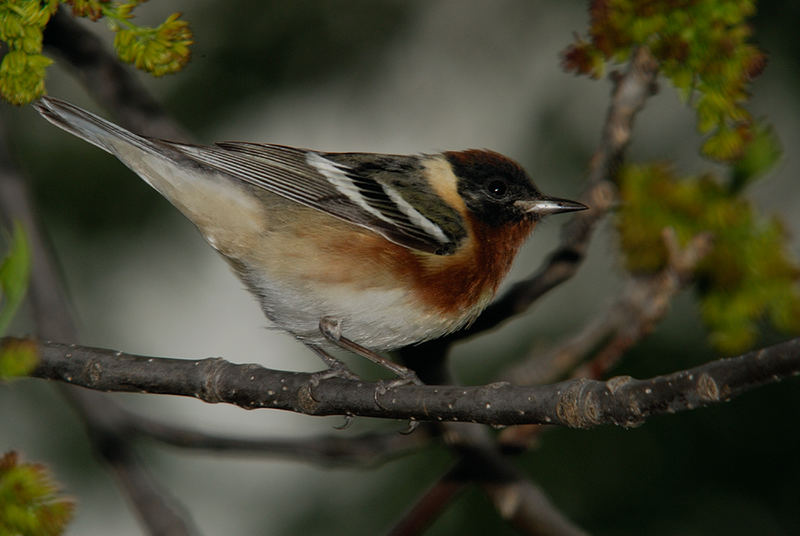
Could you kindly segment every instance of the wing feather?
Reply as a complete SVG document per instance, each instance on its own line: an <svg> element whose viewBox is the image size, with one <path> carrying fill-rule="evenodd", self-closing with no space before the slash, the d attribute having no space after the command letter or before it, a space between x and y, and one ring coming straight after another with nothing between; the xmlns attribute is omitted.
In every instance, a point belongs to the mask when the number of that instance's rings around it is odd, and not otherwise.
<svg viewBox="0 0 800 536"><path fill-rule="evenodd" d="M402 197L394 188L377 180L372 172L355 168L327 157L324 153L277 145L242 142L222 142L210 147L167 142L171 146L199 163L216 169L238 180L376 232L388 239L405 247L436 254L449 254L457 248L457 237L447 236L436 223L426 218L407 203L398 205L398 196ZM358 154L351 154L349 158L357 158Z"/></svg>

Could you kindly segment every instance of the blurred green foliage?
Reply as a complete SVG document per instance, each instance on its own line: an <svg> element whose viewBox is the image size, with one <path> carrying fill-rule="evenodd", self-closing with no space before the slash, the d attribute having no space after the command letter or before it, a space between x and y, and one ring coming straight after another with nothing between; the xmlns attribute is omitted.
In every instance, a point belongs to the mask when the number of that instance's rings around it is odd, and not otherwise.
<svg viewBox="0 0 800 536"><path fill-rule="evenodd" d="M30 270L31 258L26 235L21 225L15 223L13 231L8 237L8 251L0 264L0 334L4 333L23 298L27 288Z"/></svg>
<svg viewBox="0 0 800 536"><path fill-rule="evenodd" d="M723 161L740 159L753 134L754 121L742 105L749 98L746 85L764 69L766 55L748 41L752 32L746 21L755 11L755 2L751 0L658 0L643 2L636 0L593 0L590 10L589 40L579 39L563 53L566 69L598 78L604 73L606 61L622 62L627 60L636 47L647 46L659 62L661 71L696 110L698 131L711 134L701 149L706 156Z"/></svg>
<svg viewBox="0 0 800 536"><path fill-rule="evenodd" d="M52 0L43 3L37 0L4 0L0 5L0 40L9 48L0 64L0 96L13 104L19 105L27 103L44 93L45 68L53 61L41 54L42 46L43 29L58 6L58 1Z"/></svg>
<svg viewBox="0 0 800 536"><path fill-rule="evenodd" d="M0 457L0 534L6 535L53 536L62 534L73 515L74 502L58 495L58 487L53 481L46 468L41 464L21 463L17 454L12 451Z"/></svg>
<svg viewBox="0 0 800 536"><path fill-rule="evenodd" d="M800 293L797 286L800 270L788 252L788 241L782 225L776 218L764 218L741 196L745 187L765 174L782 154L776 137L770 128L756 122L745 108L748 83L762 71L767 56L748 41L752 34L746 20L755 13L755 2L748 0L657 0L649 2L630 0L594 0L590 7L589 40L579 39L564 52L564 68L597 78L604 74L606 63L627 61L636 47L646 46L659 63L659 73L671 81L683 99L695 108L699 132L711 133L700 149L704 156L730 165L730 176L721 180L708 174L681 178L666 164L634 165L623 168L617 178L623 203L616 222L627 269L635 273L651 273L666 267L668 258L661 231L671 226L684 244L701 232L713 233L714 249L695 270L696 284L703 319L709 329L712 344L723 353L738 353L756 343L760 321L766 317L776 329L800 333Z"/></svg>
<svg viewBox="0 0 800 536"><path fill-rule="evenodd" d="M25 296L28 284L31 264L31 257L26 236L20 224L15 224L13 232L8 238L9 245L7 254L0 264L0 337L5 333L20 304ZM0 346L0 380L14 377L25 376L33 370L38 360L35 344L27 341L15 340L6 342Z"/></svg>
<svg viewBox="0 0 800 536"><path fill-rule="evenodd" d="M0 380L6 380L10 378L23 377L31 373L38 363L38 353L36 344L33 340L17 339L6 339L0 346Z"/></svg>
<svg viewBox="0 0 800 536"><path fill-rule="evenodd" d="M110 2L106 0L48 0L44 3L37 0L1 0L0 5L0 39L9 49L0 65L0 96L12 104L19 105L28 103L45 94L45 82L46 68L53 61L41 54L43 34L46 25L61 3L70 6L74 15L88 18L95 21L105 16L115 34L115 50L122 60L156 76L177 72L183 68L190 58L189 48L192 43L192 34L187 22L179 19L179 14L172 14L155 29L132 24L133 9L145 0L134 0L127 2Z"/></svg>
<svg viewBox="0 0 800 536"><path fill-rule="evenodd" d="M725 353L735 353L753 345L757 339L760 321L765 315L777 329L800 333L800 294L796 285L800 270L787 254L788 238L781 223L775 218L761 218L747 200L732 193L730 189L710 175L679 178L667 164L627 165L618 178L623 202L616 221L627 268L634 273L652 273L665 267L668 261L666 248L661 237L661 230L672 227L683 244L699 233L711 232L714 239L712 250L697 267L695 275L702 316L709 330L712 344Z"/></svg>
<svg viewBox="0 0 800 536"><path fill-rule="evenodd" d="M117 12L110 12L105 15L113 20L112 27L116 32L114 46L120 59L156 76L178 72L186 65L190 57L190 47L193 43L191 31L187 22L179 19L180 15L176 13L171 14L165 21L155 28L140 27L130 23L130 9L135 4L122 4Z"/></svg>

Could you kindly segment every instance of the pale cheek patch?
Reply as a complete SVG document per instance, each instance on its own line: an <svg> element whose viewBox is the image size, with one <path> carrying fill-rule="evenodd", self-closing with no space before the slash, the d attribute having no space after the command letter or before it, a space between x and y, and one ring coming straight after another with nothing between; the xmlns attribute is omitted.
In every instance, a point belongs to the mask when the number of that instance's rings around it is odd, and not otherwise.
<svg viewBox="0 0 800 536"><path fill-rule="evenodd" d="M466 217L467 210L464 202L458 192L457 183L457 178L452 171L451 167L444 157L438 156L435 156L425 159L425 168L431 186L442 199L458 211L461 215Z"/></svg>

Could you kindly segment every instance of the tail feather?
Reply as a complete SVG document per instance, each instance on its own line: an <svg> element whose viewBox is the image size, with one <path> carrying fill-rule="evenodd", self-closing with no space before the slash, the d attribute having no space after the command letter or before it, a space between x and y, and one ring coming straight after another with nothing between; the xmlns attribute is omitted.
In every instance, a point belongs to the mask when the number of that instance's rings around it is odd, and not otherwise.
<svg viewBox="0 0 800 536"><path fill-rule="evenodd" d="M176 197L178 193L175 188L178 183L183 182L184 176L176 173L179 161L187 159L172 146L159 140L139 136L113 123L65 101L51 97L43 97L32 105L46 120L58 127L110 153L116 157L174 204L179 201Z"/></svg>
<svg viewBox="0 0 800 536"><path fill-rule="evenodd" d="M119 155L119 142L130 144L145 150L155 150L155 144L146 138L134 134L110 122L65 101L51 97L43 97L32 105L49 122L70 133L112 154Z"/></svg>
<svg viewBox="0 0 800 536"><path fill-rule="evenodd" d="M226 174L193 158L185 150L188 146L140 136L65 101L50 97L44 97L34 104L35 109L52 124L112 154L161 194L193 222L216 248L239 241L236 237L248 233L256 235L261 232L262 209L258 201L241 182Z"/></svg>

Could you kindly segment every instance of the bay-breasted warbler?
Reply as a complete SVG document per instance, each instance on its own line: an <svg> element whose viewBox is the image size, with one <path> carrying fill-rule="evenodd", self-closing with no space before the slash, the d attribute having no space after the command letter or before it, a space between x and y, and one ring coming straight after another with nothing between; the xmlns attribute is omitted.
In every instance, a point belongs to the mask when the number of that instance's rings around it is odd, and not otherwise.
<svg viewBox="0 0 800 536"><path fill-rule="evenodd" d="M201 146L139 136L64 101L45 96L33 106L50 122L114 155L158 191L194 223L211 246L221 253L259 302L267 318L311 347L324 348L327 342L319 327L322 318L336 319L345 338L374 351L388 350L436 338L470 324L490 302L524 240L543 216L587 208L580 203L542 195L519 164L491 150L470 150L417 155L330 153L270 144L230 142Z"/></svg>

